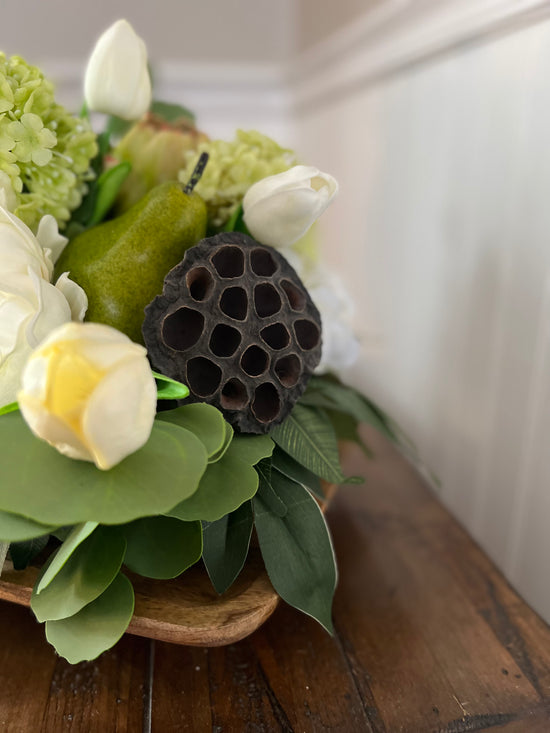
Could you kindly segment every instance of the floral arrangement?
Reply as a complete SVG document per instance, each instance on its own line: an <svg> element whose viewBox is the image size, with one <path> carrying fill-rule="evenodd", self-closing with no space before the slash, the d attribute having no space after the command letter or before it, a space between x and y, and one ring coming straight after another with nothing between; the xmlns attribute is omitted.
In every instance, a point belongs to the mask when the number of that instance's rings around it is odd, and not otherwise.
<svg viewBox="0 0 550 733"><path fill-rule="evenodd" d="M337 439L360 441L358 423L371 423L393 440L400 439L392 421L371 401L339 380L336 372L356 359L358 347L348 322L350 305L345 292L319 262L310 228L338 192L334 177L299 162L296 155L258 132L237 131L234 141L211 140L197 129L192 113L180 106L152 101L145 45L126 21L118 21L99 38L86 69L84 109L76 117L55 102L53 87L40 70L18 57L0 57L0 548L0 568L8 551L15 570L42 563L30 605L57 652L72 662L93 659L118 641L133 616L134 592L126 570L160 580L173 579L201 560L218 594L230 588L245 564L253 529L274 589L283 599L331 629L331 607L337 574L330 537L320 506L324 483L359 482L342 474ZM105 132L96 135L89 121L89 111L108 114Z"/></svg>

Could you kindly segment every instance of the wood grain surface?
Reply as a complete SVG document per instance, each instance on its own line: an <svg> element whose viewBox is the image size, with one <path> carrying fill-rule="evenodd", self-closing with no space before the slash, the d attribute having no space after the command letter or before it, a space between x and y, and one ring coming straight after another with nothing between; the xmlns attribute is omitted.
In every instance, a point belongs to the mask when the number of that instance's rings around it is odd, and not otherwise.
<svg viewBox="0 0 550 733"><path fill-rule="evenodd" d="M328 513L341 573L334 606L335 638L331 638L313 621L281 603L273 615L257 632L237 643L215 648L186 647L127 635L117 647L93 662L70 667L51 650L28 610L6 602L0 602L1 648L0 731L170 732L179 731L227 733L259 731L409 733L468 733L472 732L543 733L550 731L550 629L519 598L481 551L439 503L408 463L380 438L368 432L376 456L368 461L356 451L347 457L346 472L366 475L366 485L342 487Z"/></svg>

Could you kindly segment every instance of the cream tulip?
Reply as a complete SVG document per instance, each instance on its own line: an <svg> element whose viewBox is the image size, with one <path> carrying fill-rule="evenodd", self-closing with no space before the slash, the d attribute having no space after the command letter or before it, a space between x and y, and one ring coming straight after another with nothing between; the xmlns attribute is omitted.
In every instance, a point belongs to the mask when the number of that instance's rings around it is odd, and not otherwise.
<svg viewBox="0 0 550 733"><path fill-rule="evenodd" d="M245 224L253 237L263 244L279 248L288 247L300 239L325 210L338 191L338 184L333 177L310 166L298 165L282 173L265 178L252 185L243 198L243 216Z"/></svg>
<svg viewBox="0 0 550 733"><path fill-rule="evenodd" d="M88 62L85 75L84 86L85 97L88 108L95 111L114 115L127 120L138 120L149 108L151 101L151 83L147 63L147 53L145 44L126 20L118 20L104 32L98 40Z"/></svg>
<svg viewBox="0 0 550 733"><path fill-rule="evenodd" d="M17 397L22 414L33 432L63 454L72 458L94 462L98 468L107 470L144 445L149 438L156 411L156 385L143 347L134 343L124 334L106 325L94 323L66 323L52 332L30 356L23 371L21 389Z"/></svg>

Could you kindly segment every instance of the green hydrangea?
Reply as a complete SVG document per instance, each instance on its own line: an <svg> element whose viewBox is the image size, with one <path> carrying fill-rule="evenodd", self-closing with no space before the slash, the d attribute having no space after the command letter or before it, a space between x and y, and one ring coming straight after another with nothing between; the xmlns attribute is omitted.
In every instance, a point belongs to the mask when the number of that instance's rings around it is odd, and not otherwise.
<svg viewBox="0 0 550 733"><path fill-rule="evenodd" d="M87 120L72 116L64 107L55 103L53 86L37 67L31 66L18 56L7 57L0 52L0 180L3 185L10 183L16 195L15 213L35 232L42 215L53 214L61 229L69 219L72 211L78 207L86 190L86 181L92 177L90 161L97 153L96 137Z"/></svg>
<svg viewBox="0 0 550 733"><path fill-rule="evenodd" d="M295 156L292 150L282 148L273 140L259 132L238 130L234 141L215 140L201 143L196 151L189 151L186 155L187 165L178 175L180 182L187 182L201 153L207 151L210 157L202 177L195 189L206 202L210 227L221 228L229 220L240 204L245 193L252 184L268 176L283 172L296 164Z"/></svg>

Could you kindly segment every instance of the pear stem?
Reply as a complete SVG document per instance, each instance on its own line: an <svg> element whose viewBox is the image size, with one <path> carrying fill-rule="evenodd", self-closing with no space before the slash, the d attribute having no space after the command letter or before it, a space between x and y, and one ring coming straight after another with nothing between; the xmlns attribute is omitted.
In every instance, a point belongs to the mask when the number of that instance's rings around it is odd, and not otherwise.
<svg viewBox="0 0 550 733"><path fill-rule="evenodd" d="M193 190L201 178L209 158L209 154L207 152L203 152L200 156L198 161L189 180L185 186L183 190L187 195L191 194Z"/></svg>

